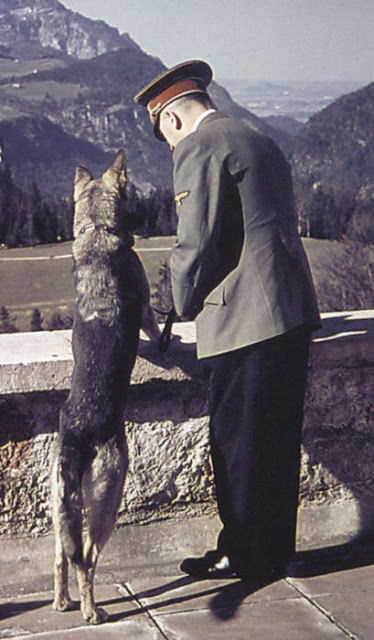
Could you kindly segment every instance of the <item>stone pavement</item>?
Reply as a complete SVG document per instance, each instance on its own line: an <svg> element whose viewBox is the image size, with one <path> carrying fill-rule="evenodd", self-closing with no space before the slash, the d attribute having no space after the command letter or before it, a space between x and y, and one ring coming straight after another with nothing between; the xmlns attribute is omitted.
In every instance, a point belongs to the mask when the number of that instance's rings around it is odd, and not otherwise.
<svg viewBox="0 0 374 640"><path fill-rule="evenodd" d="M196 554L212 545L218 526L217 518L205 516L181 522L170 521L139 526L127 526L116 531L103 554L97 570L96 600L109 614L109 622L98 626L85 625L78 610L62 614L51 611L52 589L51 569L53 553L53 535L35 539L2 539L0 567L0 638L35 640L87 640L123 639L134 640L300 640L339 639L372 640L374 635L374 550L368 545L342 545L328 548L300 551L290 568L289 577L256 589L237 580L195 580L180 573L177 564L185 555ZM72 596L77 597L75 583L72 578Z"/></svg>

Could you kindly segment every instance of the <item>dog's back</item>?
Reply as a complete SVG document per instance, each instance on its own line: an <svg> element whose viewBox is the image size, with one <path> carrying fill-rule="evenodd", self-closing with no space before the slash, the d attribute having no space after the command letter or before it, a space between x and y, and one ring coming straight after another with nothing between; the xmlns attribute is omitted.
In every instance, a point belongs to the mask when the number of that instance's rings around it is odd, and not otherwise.
<svg viewBox="0 0 374 640"><path fill-rule="evenodd" d="M56 541L55 592L54 609L64 610L72 606L67 587L67 557L75 564L79 583L82 614L87 621L97 623L107 618L105 612L95 606L93 592L93 576L98 555L112 531L120 502L127 465L127 454L123 424L123 410L131 373L136 357L144 298L143 273L139 260L131 247L132 242L123 226L122 195L126 178L124 156L120 151L111 167L96 181L85 168L77 168L74 195L75 205L73 253L75 282L77 294L72 335L74 363L70 394L60 414L60 426L52 474L52 502ZM87 536L83 542L83 509L87 518Z"/></svg>

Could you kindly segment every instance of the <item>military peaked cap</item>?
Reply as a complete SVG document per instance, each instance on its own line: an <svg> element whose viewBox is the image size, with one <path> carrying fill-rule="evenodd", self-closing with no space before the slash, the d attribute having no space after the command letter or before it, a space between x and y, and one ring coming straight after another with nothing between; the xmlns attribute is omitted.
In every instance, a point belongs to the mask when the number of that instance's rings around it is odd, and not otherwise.
<svg viewBox="0 0 374 640"><path fill-rule="evenodd" d="M163 108L177 98L187 95L199 93L207 94L207 87L211 82L213 73L211 68L206 62L199 60L192 60L177 65L167 70L158 76L149 83L134 96L134 101L146 107L153 125L155 134L158 139L162 140L164 139L158 128L158 118Z"/></svg>

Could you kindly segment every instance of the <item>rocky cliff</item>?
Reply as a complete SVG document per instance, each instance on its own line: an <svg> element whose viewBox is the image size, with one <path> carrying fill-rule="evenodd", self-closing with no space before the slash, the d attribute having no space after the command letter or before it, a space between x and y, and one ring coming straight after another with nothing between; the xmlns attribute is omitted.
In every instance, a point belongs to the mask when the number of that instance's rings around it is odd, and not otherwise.
<svg viewBox="0 0 374 640"><path fill-rule="evenodd" d="M117 48L128 47L139 49L138 45L126 34L119 34L118 30L111 27L102 21L91 20L67 9L57 0L0 0L0 32L1 54L15 57L19 56L29 58L31 54L44 53L48 47L67 55L82 59L88 59Z"/></svg>

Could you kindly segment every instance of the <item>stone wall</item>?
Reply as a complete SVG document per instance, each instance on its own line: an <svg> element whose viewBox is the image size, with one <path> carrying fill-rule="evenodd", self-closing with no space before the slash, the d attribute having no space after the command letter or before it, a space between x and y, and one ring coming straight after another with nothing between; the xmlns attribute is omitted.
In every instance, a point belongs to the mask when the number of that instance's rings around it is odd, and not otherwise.
<svg viewBox="0 0 374 640"><path fill-rule="evenodd" d="M311 352L309 378L305 413L298 532L299 540L309 544L342 541L373 529L374 515L374 448L372 391L374 379L374 311L324 314L322 330L315 334ZM194 325L181 323L175 326L176 335L167 354L161 356L146 339L142 340L133 374L125 420L130 462L118 524L141 523L162 518L186 518L216 510L209 450L206 393L207 383L202 366L195 359ZM59 409L67 395L72 367L69 331L0 335L0 535L40 535L51 529L48 479L51 452L58 422Z"/></svg>

